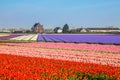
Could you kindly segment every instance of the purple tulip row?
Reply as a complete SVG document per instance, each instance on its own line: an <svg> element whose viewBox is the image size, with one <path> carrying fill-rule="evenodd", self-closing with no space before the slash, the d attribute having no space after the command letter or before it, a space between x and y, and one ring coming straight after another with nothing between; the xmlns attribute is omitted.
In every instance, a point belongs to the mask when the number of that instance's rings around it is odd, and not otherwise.
<svg viewBox="0 0 120 80"><path fill-rule="evenodd" d="M0 36L0 40L8 40L12 38L19 37L17 36L22 36L22 34L10 34L12 35L4 36Z"/></svg>
<svg viewBox="0 0 120 80"><path fill-rule="evenodd" d="M41 41L52 42L50 41L55 42L75 42L80 43L78 42L83 43L85 42L90 43L98 43L113 44L120 44L120 34L39 34L38 39L38 41Z"/></svg>

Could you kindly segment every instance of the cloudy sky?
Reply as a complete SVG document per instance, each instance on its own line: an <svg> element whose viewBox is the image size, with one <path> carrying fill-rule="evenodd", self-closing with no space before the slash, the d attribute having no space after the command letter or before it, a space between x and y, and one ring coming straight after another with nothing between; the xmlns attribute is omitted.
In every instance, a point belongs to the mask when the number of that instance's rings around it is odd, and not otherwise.
<svg viewBox="0 0 120 80"><path fill-rule="evenodd" d="M16 27L27 28L32 27L34 23L39 22L46 28L52 28L60 26L61 28L64 24L68 23L70 27L100 27L111 26L120 27L120 0L0 0L0 27Z"/></svg>

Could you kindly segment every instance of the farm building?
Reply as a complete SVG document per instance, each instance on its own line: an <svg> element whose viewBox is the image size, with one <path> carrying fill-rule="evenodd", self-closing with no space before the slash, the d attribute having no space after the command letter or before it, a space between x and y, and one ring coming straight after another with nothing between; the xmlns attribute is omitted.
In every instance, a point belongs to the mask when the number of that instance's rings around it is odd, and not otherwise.
<svg viewBox="0 0 120 80"><path fill-rule="evenodd" d="M32 32L39 33L44 33L44 30L43 25L42 25L39 23L35 23L31 29L32 29Z"/></svg>
<svg viewBox="0 0 120 80"><path fill-rule="evenodd" d="M56 27L54 30L55 33L62 33L63 29L62 31L61 27Z"/></svg>
<svg viewBox="0 0 120 80"><path fill-rule="evenodd" d="M76 29L76 32L120 32L120 29L118 28L80 28Z"/></svg>

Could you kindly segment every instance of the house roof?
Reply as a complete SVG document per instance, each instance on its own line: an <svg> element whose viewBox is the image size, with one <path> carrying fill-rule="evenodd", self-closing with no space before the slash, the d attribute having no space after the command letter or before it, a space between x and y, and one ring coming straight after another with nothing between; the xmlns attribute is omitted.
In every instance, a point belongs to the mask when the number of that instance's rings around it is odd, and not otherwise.
<svg viewBox="0 0 120 80"><path fill-rule="evenodd" d="M79 32L84 29L87 31L89 31L88 28L78 28L77 31L79 31Z"/></svg>
<svg viewBox="0 0 120 80"><path fill-rule="evenodd" d="M39 23L35 23L33 27L41 26L41 27L43 26Z"/></svg>

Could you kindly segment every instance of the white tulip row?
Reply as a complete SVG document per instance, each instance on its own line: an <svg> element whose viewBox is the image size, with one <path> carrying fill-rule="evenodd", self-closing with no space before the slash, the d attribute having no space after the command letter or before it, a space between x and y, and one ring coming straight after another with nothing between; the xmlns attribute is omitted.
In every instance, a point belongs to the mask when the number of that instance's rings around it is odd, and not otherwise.
<svg viewBox="0 0 120 80"><path fill-rule="evenodd" d="M32 41L30 40L35 41L36 41L38 36L38 34L32 34L28 35L25 35L13 38L9 39L12 40L18 40L29 41L29 40Z"/></svg>
<svg viewBox="0 0 120 80"><path fill-rule="evenodd" d="M8 34L0 33L0 36L7 36L11 34Z"/></svg>
<svg viewBox="0 0 120 80"><path fill-rule="evenodd" d="M32 41L36 41L38 37L38 35L34 35L31 39Z"/></svg>

